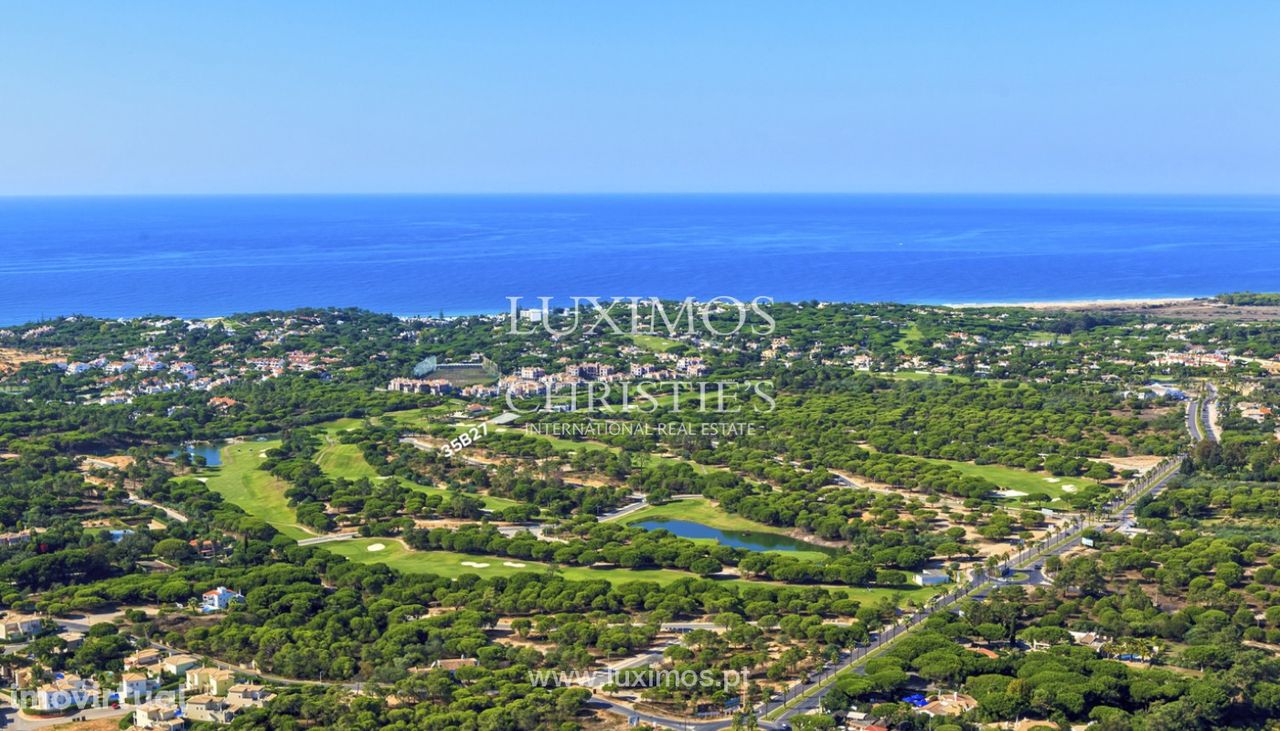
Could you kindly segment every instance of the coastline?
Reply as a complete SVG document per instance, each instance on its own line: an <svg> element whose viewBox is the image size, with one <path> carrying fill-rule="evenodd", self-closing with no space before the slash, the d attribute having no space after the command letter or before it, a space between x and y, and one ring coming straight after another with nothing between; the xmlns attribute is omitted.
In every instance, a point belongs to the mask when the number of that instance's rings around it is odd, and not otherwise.
<svg viewBox="0 0 1280 731"><path fill-rule="evenodd" d="M1211 294L1202 296L1138 297L1050 300L944 302L912 301L908 300L884 302L898 305L955 309L1018 308L1047 311L1060 310L1134 310L1154 308L1175 308L1189 306L1200 308L1225 308L1224 304L1217 302ZM444 308L413 313L388 312L392 316L403 320L438 317L442 313L446 318L497 317L508 315L508 310L481 310L461 309L454 311ZM22 320L0 320L0 328L16 327L39 322L45 322L73 316L83 316L125 320L143 318L145 314L102 314L77 312L60 315L43 314L37 318ZM236 312L205 315L176 313L171 316L195 320L211 321L258 311L251 309L241 309ZM832 304L878 304L870 300L820 300ZM340 307L348 305L306 305L301 307ZM374 306L349 305L376 311ZM782 304L788 300L777 300ZM268 305L262 309L272 309Z"/></svg>
<svg viewBox="0 0 1280 731"><path fill-rule="evenodd" d="M943 303L943 307L962 309L1001 307L1011 307L1031 309L1078 309L1152 307L1175 305L1182 305L1198 301L1212 301L1212 296L1183 296L1179 297L1073 299L1067 300L1046 300L987 302Z"/></svg>
<svg viewBox="0 0 1280 731"><path fill-rule="evenodd" d="M936 303L917 301L895 301L890 304L924 307L941 307L955 309L1006 308L1020 308L1041 310L1076 309L1126 309L1150 307L1162 307L1202 303L1209 304L1215 302L1212 295L1195 296L1101 298L1093 299L1039 300L944 303ZM448 318L481 316L486 317L510 315L509 311L482 311L450 312L446 310L444 314ZM870 301L849 300L823 300L826 304L876 304ZM431 316L391 313L395 318L410 319ZM782 304L788 301L778 300Z"/></svg>

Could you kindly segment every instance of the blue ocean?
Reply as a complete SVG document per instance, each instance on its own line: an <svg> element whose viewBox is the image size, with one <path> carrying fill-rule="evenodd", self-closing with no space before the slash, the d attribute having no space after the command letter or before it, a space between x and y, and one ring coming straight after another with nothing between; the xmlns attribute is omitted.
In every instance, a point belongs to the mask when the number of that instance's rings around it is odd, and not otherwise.
<svg viewBox="0 0 1280 731"><path fill-rule="evenodd" d="M0 198L0 325L76 313L115 317L157 314L200 316L295 306L358 306L402 315L507 311L509 297L551 296L567 304L568 296L717 297L942 303L1192 296L1239 290L1280 290L1280 198L920 196L349 196Z"/></svg>

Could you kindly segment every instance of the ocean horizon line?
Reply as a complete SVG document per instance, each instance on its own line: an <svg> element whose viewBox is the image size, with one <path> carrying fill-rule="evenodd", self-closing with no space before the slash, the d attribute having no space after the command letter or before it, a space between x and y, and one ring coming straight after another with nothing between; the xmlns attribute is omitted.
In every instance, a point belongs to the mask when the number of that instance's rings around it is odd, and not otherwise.
<svg viewBox="0 0 1280 731"><path fill-rule="evenodd" d="M1078 308L1120 306L1146 306L1210 300L1225 291L1211 294L1142 296L1043 298L1013 301L977 300L962 302L908 301L902 300L843 300L823 299L813 300L822 305L884 305L938 307L954 309L1007 308L1042 309L1060 307ZM374 307L350 304L340 305L301 304L288 307L266 307L256 310L239 310L210 314L195 314L176 312L149 312L125 315L102 314L84 311L54 314L20 322L0 322L0 327L14 327L75 317L85 317L103 320L133 320L151 317L170 317L191 320L210 320L275 311L287 312L307 309L330 310L355 309L387 315L401 319L431 318L439 319L442 309L444 318L471 317L495 317L509 314L509 310L430 308L415 312L384 311ZM778 299L773 304L797 304L811 300ZM694 299L698 302L705 302L711 299ZM602 297L601 301L609 301L609 297Z"/></svg>
<svg viewBox="0 0 1280 731"><path fill-rule="evenodd" d="M420 191L347 192L335 191L253 192L78 192L0 193L0 200L165 199L213 198L218 199L261 198L583 198L662 198L764 197L775 198L799 197L864 198L1074 198L1089 199L1110 198L1133 199L1147 198L1226 199L1280 199L1280 192L1108 191L747 191Z"/></svg>

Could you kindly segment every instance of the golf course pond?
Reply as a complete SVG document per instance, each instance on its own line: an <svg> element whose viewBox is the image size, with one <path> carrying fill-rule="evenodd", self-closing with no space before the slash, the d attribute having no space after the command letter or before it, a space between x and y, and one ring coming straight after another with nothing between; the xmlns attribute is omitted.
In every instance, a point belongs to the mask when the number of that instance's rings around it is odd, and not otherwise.
<svg viewBox="0 0 1280 731"><path fill-rule="evenodd" d="M694 522L675 519L652 519L630 524L631 526L651 530L664 529L682 538L714 540L722 545L754 551L815 551L832 555L838 554L839 550L818 545L783 535L762 532L722 530Z"/></svg>
<svg viewBox="0 0 1280 731"><path fill-rule="evenodd" d="M227 443L219 441L220 442L197 442L187 443L175 449L170 453L170 457L176 457L185 452L194 458L198 456L205 458L207 466L215 467L222 465L221 450Z"/></svg>

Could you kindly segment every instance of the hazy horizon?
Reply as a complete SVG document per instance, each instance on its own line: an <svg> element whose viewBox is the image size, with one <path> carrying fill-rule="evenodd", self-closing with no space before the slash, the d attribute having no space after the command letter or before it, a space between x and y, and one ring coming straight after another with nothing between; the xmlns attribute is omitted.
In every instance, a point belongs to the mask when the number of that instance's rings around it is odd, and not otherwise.
<svg viewBox="0 0 1280 731"><path fill-rule="evenodd" d="M620 191L376 191L360 192L338 191L288 191L119 193L72 192L59 193L0 194L0 199L125 198L339 198L414 197L439 198L462 197L491 198L547 198L668 197L726 197L939 198L1041 198L1228 199L1280 199L1280 192L1157 192L1135 191L1102 192L914 191L681 191Z"/></svg>
<svg viewBox="0 0 1280 731"><path fill-rule="evenodd" d="M595 194L1095 194L1280 195L1280 95L1265 92L1280 73L1280 50L1270 30L1280 24L1280 5L1253 0L1222 6L1180 0L1033 6L999 0L929 7L818 2L785 9L763 2L600 4L572 1L433 6L396 0L367 7L279 2L180 6L143 0L127 4L18 5L8 8L0 33L0 84L7 110L0 120L0 195Z"/></svg>

